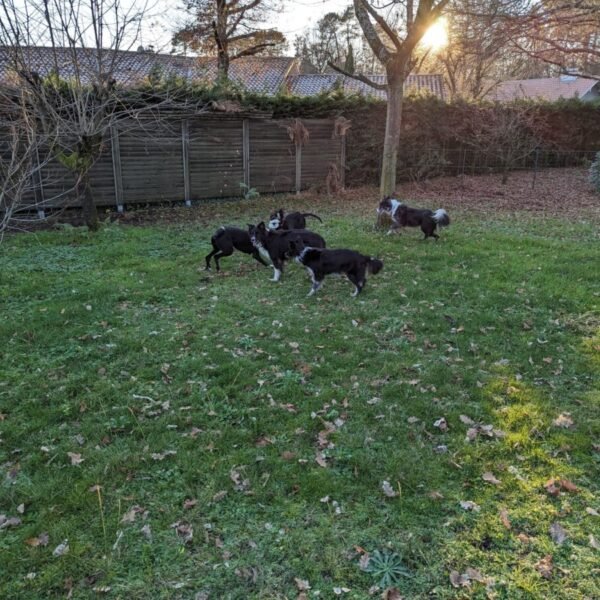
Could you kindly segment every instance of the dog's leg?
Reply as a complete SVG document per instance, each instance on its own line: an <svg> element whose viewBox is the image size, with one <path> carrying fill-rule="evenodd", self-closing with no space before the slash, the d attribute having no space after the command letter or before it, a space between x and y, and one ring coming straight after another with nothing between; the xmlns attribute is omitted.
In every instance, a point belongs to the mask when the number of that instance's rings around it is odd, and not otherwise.
<svg viewBox="0 0 600 600"><path fill-rule="evenodd" d="M210 262L211 258L219 251L216 249L215 249L205 257L205 264L206 262L205 270L211 271L210 265Z"/></svg>
<svg viewBox="0 0 600 600"><path fill-rule="evenodd" d="M362 290L364 286L366 280L365 275L367 270L363 267L363 269L359 268L357 272L352 271L347 274L349 281L354 284L355 288L354 292L352 294L353 297L356 297Z"/></svg>
<svg viewBox="0 0 600 600"><path fill-rule="evenodd" d="M232 251L227 253L221 250L214 255L214 259L216 267L216 271L219 272L220 270L219 259L223 257L224 256L229 256L234 252Z"/></svg>
<svg viewBox="0 0 600 600"><path fill-rule="evenodd" d="M276 259L273 263L274 272L271 281L275 282L279 282L283 271L283 265L282 261Z"/></svg>

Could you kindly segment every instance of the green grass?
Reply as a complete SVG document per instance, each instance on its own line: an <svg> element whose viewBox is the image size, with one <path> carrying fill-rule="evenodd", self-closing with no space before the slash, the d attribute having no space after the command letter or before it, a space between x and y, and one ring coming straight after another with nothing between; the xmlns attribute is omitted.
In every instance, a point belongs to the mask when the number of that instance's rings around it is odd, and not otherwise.
<svg viewBox="0 0 600 600"><path fill-rule="evenodd" d="M306 597L337 598L334 588L349 588L341 597L367 599L376 574L359 568L360 548L393 561L397 568L393 581L406 598L599 598L600 552L589 545L590 533L600 540L600 519L585 508L599 510L599 249L595 224L497 216L485 223L457 213L439 243L423 243L415 230L394 237L372 232L372 222L357 214L344 216L337 211L320 210L326 225L315 227L332 246L353 247L384 259L384 271L370 279L361 298L351 299L349 282L330 277L316 297L306 298L311 283L298 266L290 263L280 285L269 282L270 272L242 254L223 259L221 275L199 271L216 224L137 228L111 225L94 235L75 229L10 237L0 250L0 414L0 514L21 518L22 524L0 530L0 598L64 598L72 587L74 598L196 598L296 598L295 577L311 583ZM505 436L464 441L468 428L461 415L503 431ZM477 568L489 580L455 590L448 574ZM550 496L543 487L550 478L570 479L579 489ZM229 220L245 224L267 205L251 204ZM549 554L554 562L551 579L542 578L534 566ZM569 534L562 546L551 541L550 526L558 521ZM552 425L560 413L571 413L572 428ZM26 541L47 531L49 545L32 547ZM187 543L172 525L178 522L194 529ZM67 538L70 552L53 557L54 547ZM459 502L470 500L480 505L480 512L464 511ZM502 483L486 483L480 476L490 470ZM388 498L381 489L386 479L398 494ZM73 467L68 453L80 453L84 462ZM133 507L139 507L133 522L121 521ZM512 529L502 525L500 510L506 509ZM449 425L445 432L433 425L442 416Z"/></svg>

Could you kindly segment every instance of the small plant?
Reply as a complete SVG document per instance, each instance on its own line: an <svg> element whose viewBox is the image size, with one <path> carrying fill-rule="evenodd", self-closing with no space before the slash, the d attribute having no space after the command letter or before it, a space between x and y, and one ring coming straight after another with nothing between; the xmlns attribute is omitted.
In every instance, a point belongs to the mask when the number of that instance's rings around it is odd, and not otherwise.
<svg viewBox="0 0 600 600"><path fill-rule="evenodd" d="M260 194L256 188L250 187L243 182L239 184L244 200L252 200L258 198Z"/></svg>
<svg viewBox="0 0 600 600"><path fill-rule="evenodd" d="M589 180L593 187L595 192L600 193L600 151L596 155L596 156L589 169Z"/></svg>
<svg viewBox="0 0 600 600"><path fill-rule="evenodd" d="M391 552L375 550L370 556L368 563L364 570L372 574L377 581L379 586L384 589L391 587L399 583L401 577L413 577L408 569L404 566L400 555Z"/></svg>

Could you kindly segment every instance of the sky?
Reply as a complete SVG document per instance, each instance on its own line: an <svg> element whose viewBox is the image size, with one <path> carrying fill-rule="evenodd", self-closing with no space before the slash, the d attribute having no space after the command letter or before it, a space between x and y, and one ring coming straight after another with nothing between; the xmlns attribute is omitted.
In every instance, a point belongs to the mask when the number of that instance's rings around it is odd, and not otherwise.
<svg viewBox="0 0 600 600"><path fill-rule="evenodd" d="M288 54L293 54L293 42L295 37L314 24L324 15L329 12L338 12L346 8L353 0L283 0L283 9L265 26L276 28L284 33L289 43ZM147 46L152 44L158 52L169 52L171 48L170 41L173 31L183 19L183 14L179 8L183 0L164 0L158 2L148 23L143 30L141 44Z"/></svg>

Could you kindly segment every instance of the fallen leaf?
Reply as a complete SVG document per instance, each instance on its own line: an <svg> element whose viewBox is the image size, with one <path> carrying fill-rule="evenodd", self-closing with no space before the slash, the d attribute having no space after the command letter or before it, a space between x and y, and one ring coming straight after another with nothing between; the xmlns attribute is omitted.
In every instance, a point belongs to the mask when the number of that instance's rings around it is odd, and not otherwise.
<svg viewBox="0 0 600 600"><path fill-rule="evenodd" d="M466 572L462 575L465 576L470 580L481 582L485 582L485 579L481 573L476 569L468 567L465 571Z"/></svg>
<svg viewBox="0 0 600 600"><path fill-rule="evenodd" d="M95 493L102 491L102 486L96 484L87 489L89 490L87 491Z"/></svg>
<svg viewBox="0 0 600 600"><path fill-rule="evenodd" d="M433 426L440 429L440 431L444 432L448 430L448 425L446 420L443 416L434 422Z"/></svg>
<svg viewBox="0 0 600 600"><path fill-rule="evenodd" d="M10 527L16 527L22 523L21 519L17 517L6 517L6 515L0 514L0 529L4 529Z"/></svg>
<svg viewBox="0 0 600 600"><path fill-rule="evenodd" d="M24 514L25 510L25 505L22 503L17 506L17 512L20 514Z"/></svg>
<svg viewBox="0 0 600 600"><path fill-rule="evenodd" d="M493 474L492 472L486 472L482 475L482 479L487 482L496 485L500 485L501 481L496 478Z"/></svg>
<svg viewBox="0 0 600 600"><path fill-rule="evenodd" d="M214 494L213 498L211 499L215 502L218 502L224 499L227 495L227 491L223 490Z"/></svg>
<svg viewBox="0 0 600 600"><path fill-rule="evenodd" d="M547 555L533 566L540 574L540 575L546 579L551 579L553 570L553 559L552 555Z"/></svg>
<svg viewBox="0 0 600 600"><path fill-rule="evenodd" d="M152 541L152 535L151 528L149 524L145 524L140 530L141 532L148 541Z"/></svg>
<svg viewBox="0 0 600 600"><path fill-rule="evenodd" d="M48 545L49 541L49 537L48 533L41 533L39 536L26 539L25 543L32 547L44 546L44 547Z"/></svg>
<svg viewBox="0 0 600 600"><path fill-rule="evenodd" d="M553 422L553 426L564 428L570 428L574 423L569 413L561 413Z"/></svg>
<svg viewBox="0 0 600 600"><path fill-rule="evenodd" d="M589 507L586 507L585 512L586 510L586 513L592 516L600 516L600 512L599 514L598 511L593 508Z"/></svg>
<svg viewBox="0 0 600 600"><path fill-rule="evenodd" d="M554 522L550 528L550 534L554 542L561 546L568 537L566 530L558 523Z"/></svg>
<svg viewBox="0 0 600 600"><path fill-rule="evenodd" d="M589 545L593 548L597 550L600 550L600 542L596 539L594 535L590 534L589 535Z"/></svg>
<svg viewBox="0 0 600 600"><path fill-rule="evenodd" d="M167 456L176 455L178 451L172 450L167 450L161 453L153 453L152 452L151 457L153 460L160 461L164 460Z"/></svg>
<svg viewBox="0 0 600 600"><path fill-rule="evenodd" d="M390 498L395 497L399 494L392 488L391 484L387 481L383 481L382 484L382 489L385 495Z"/></svg>
<svg viewBox="0 0 600 600"><path fill-rule="evenodd" d="M183 508L186 509L190 509L197 505L197 501L198 503L197 499L186 499L183 504Z"/></svg>
<svg viewBox="0 0 600 600"><path fill-rule="evenodd" d="M388 588L382 593L381 598L384 600L403 600L403 598L397 588Z"/></svg>
<svg viewBox="0 0 600 600"><path fill-rule="evenodd" d="M444 498L443 494L436 490L432 490L434 491L429 492L429 497L434 500L440 500Z"/></svg>
<svg viewBox="0 0 600 600"><path fill-rule="evenodd" d="M420 421L420 419L416 417L412 416L408 418L407 421L410 424L414 424Z"/></svg>
<svg viewBox="0 0 600 600"><path fill-rule="evenodd" d="M458 588L464 586L469 585L469 581L462 575L458 571L454 570L450 572L449 578L451 583L453 587Z"/></svg>
<svg viewBox="0 0 600 600"><path fill-rule="evenodd" d="M579 489L575 484L568 480L564 479L560 479L559 482L560 486L564 489L570 492L577 492L580 490Z"/></svg>
<svg viewBox="0 0 600 600"><path fill-rule="evenodd" d="M294 580L296 584L298 591L306 591L311 589L311 587L308 581L309 580L303 580L295 577Z"/></svg>
<svg viewBox="0 0 600 600"><path fill-rule="evenodd" d="M315 459L318 465L324 468L327 468L328 466L326 459L322 452L317 452Z"/></svg>
<svg viewBox="0 0 600 600"><path fill-rule="evenodd" d="M80 453L66 452L69 457L71 461L71 465L76 466L80 465L85 459L83 459Z"/></svg>
<svg viewBox="0 0 600 600"><path fill-rule="evenodd" d="M545 490L546 489L547 493L553 496L557 496L560 492L560 488L556 485L557 481L554 479L549 479L544 485Z"/></svg>
<svg viewBox="0 0 600 600"><path fill-rule="evenodd" d="M461 422L467 425L472 425L476 423L469 417L465 415L460 415L459 418Z"/></svg>
<svg viewBox="0 0 600 600"><path fill-rule="evenodd" d="M368 568L370 561L370 557L369 553L365 552L366 553L362 554L359 560L359 568L366 571Z"/></svg>
<svg viewBox="0 0 600 600"><path fill-rule="evenodd" d="M170 526L175 529L178 536L181 537L184 543L190 543L193 539L193 526L185 521L178 521Z"/></svg>
<svg viewBox="0 0 600 600"><path fill-rule="evenodd" d="M500 511L500 519L504 527L509 530L512 528L511 523L509 519L508 511L504 508L503 507Z"/></svg>
<svg viewBox="0 0 600 600"><path fill-rule="evenodd" d="M476 512L479 512L482 508L474 502L472 501L460 501L460 506L465 510Z"/></svg>
<svg viewBox="0 0 600 600"><path fill-rule="evenodd" d="M69 551L68 539L64 539L53 551L53 556L58 557L63 556L63 555L68 553Z"/></svg>

